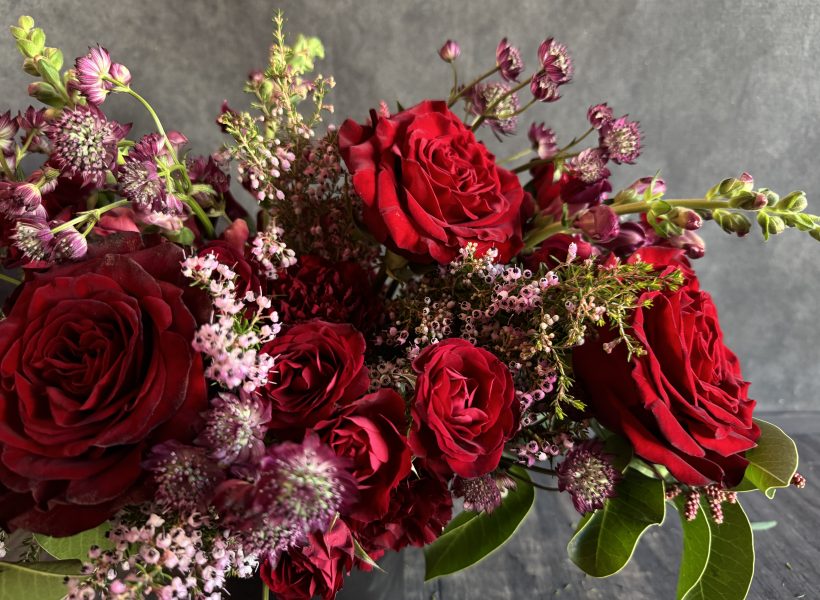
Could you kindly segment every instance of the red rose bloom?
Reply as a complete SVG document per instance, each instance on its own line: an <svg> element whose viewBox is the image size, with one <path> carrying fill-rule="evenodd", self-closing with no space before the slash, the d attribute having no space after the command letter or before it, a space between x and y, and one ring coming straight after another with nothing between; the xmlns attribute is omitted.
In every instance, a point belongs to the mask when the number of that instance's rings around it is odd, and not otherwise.
<svg viewBox="0 0 820 600"><path fill-rule="evenodd" d="M275 566L266 561L260 566L260 575L264 582L274 593L279 600L309 600L317 595L324 600L332 600L343 586L345 574L349 573L354 563L355 552L353 538L349 528L342 519L337 519L330 531L324 533L316 532L312 533L306 546L294 549L282 555Z"/></svg>
<svg viewBox="0 0 820 600"><path fill-rule="evenodd" d="M170 243L120 254L109 254L35 274L22 286L6 319L0 322L0 482L17 494L15 502L2 502L0 521L7 528L22 528L51 535L68 535L93 527L112 515L121 505L145 492L140 462L145 449L165 439L191 439L198 414L208 406L201 358L190 346L197 324L183 293L191 291L179 268L184 252Z"/></svg>
<svg viewBox="0 0 820 600"><path fill-rule="evenodd" d="M500 262L508 262L522 247L521 206L525 194L515 174L496 165L495 158L464 124L446 107L446 101L426 101L388 117L372 113L372 124L361 125L351 120L345 121L339 132L340 153L353 177L352 181L364 204L363 221L374 236L395 251L414 261L449 263L468 242L476 243L480 252L492 247L498 249Z"/></svg>
<svg viewBox="0 0 820 600"><path fill-rule="evenodd" d="M271 402L272 414L269 426L282 436L293 439L300 437L306 429L331 416L337 407L361 396L369 386L368 372L364 364L365 340L359 332L348 324L333 324L318 320L313 320L292 327L264 346L261 351L275 357L276 361L267 385L259 390L263 398Z"/></svg>
<svg viewBox="0 0 820 600"><path fill-rule="evenodd" d="M280 278L271 283L271 295L282 323L292 323L317 318L332 322L343 322L350 323L362 331L371 327L380 311L380 303L374 291L373 276L352 260L334 263L313 255L305 255Z"/></svg>
<svg viewBox="0 0 820 600"><path fill-rule="evenodd" d="M410 445L415 454L428 460L430 467L440 474L457 474L465 478L479 477L495 469L499 463L504 444L518 430L520 406L515 397L511 374L507 368L495 355L460 338L450 338L424 349L413 363L413 369L418 375L416 390L411 409L413 422L410 437Z"/></svg>
<svg viewBox="0 0 820 600"><path fill-rule="evenodd" d="M406 441L406 430L405 403L402 397L390 388L383 388L374 393L366 395L344 407L333 420L317 425L322 440L332 448L337 455L350 461L352 475L356 481L358 490L358 501L349 512L353 517L364 520L377 519L387 512L391 499L391 494L401 480L409 474L411 466L411 457Z"/></svg>
<svg viewBox="0 0 820 600"><path fill-rule="evenodd" d="M591 245L578 236L559 233L549 237L536 248L534 252L524 257L524 265L535 272L543 264L552 269L567 260L569 246L572 242L576 244L576 256L578 261L583 261L596 253L596 249Z"/></svg>
<svg viewBox="0 0 820 600"><path fill-rule="evenodd" d="M590 410L605 426L628 437L637 455L651 462L666 466L680 482L698 487L716 481L731 488L741 481L747 464L742 452L753 447L760 433L752 418L755 401L748 398L748 383L742 380L738 359L724 344L715 306L707 293L699 289L698 281L679 249L644 248L630 260L634 262L638 257L666 272L679 267L685 274L685 283L679 290L646 292L639 300L652 300L652 307L636 309L632 324L633 334L643 345L648 354L628 360L622 343L609 355L601 346L614 338L613 331L601 330L598 340L589 340L574 351L573 360L575 376Z"/></svg>

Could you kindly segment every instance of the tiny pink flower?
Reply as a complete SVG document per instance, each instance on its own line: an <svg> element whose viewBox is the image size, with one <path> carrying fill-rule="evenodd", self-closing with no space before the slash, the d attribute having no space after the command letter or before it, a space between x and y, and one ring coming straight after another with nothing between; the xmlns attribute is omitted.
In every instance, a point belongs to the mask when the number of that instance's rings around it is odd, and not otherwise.
<svg viewBox="0 0 820 600"><path fill-rule="evenodd" d="M439 55L444 62L452 63L461 55L461 49L458 43L452 40L447 40L439 51Z"/></svg>
<svg viewBox="0 0 820 600"><path fill-rule="evenodd" d="M600 129L605 125L614 119L612 108L605 103L594 105L588 109L587 116L590 125L595 129Z"/></svg>

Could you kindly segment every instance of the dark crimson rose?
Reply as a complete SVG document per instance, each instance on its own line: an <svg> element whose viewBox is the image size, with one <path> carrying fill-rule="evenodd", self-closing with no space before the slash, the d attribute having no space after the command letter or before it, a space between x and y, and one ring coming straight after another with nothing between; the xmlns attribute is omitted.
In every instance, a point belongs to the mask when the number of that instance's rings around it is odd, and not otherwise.
<svg viewBox="0 0 820 600"><path fill-rule="evenodd" d="M511 374L507 368L495 355L460 338L451 338L423 350L413 363L413 369L418 375L415 395L411 405L412 421L410 447L417 456L424 457L436 472L448 475L454 473L465 478L479 477L498 467L504 444L518 430L520 406L515 397Z"/></svg>
<svg viewBox="0 0 820 600"><path fill-rule="evenodd" d="M222 233L219 239L210 241L203 246L197 254L202 257L212 253L217 261L229 267L237 276L237 290L241 296L250 291L261 293L261 285L254 269L246 257L245 247L249 236L248 224L243 219L237 219Z"/></svg>
<svg viewBox="0 0 820 600"><path fill-rule="evenodd" d="M556 182L554 175L554 165L550 164L533 170L532 174L533 178L528 187L542 211L560 219L564 204L568 204L569 214L573 215L581 209L600 204L612 188L610 182L605 178L591 184L587 184L563 171Z"/></svg>
<svg viewBox="0 0 820 600"><path fill-rule="evenodd" d="M523 257L526 268L536 271L542 263L551 269L567 260L569 245L572 243L576 244L576 256L578 261L582 261L597 253L595 247L585 241L580 236L576 236L560 233L551 236L545 240L530 254Z"/></svg>
<svg viewBox="0 0 820 600"><path fill-rule="evenodd" d="M389 510L381 519L365 522L352 521L356 537L372 557L389 550L398 551L407 546L421 547L437 539L451 519L453 506L452 495L445 481L422 467L417 467L418 474L412 473L398 485L392 494Z"/></svg>
<svg viewBox="0 0 820 600"><path fill-rule="evenodd" d="M354 563L355 553L353 538L350 530L342 519L337 519L329 532L314 532L310 535L308 543L304 547L294 549L282 555L275 566L266 560L260 567L260 575L264 582L279 600L309 600L317 596L325 600L332 600L343 586L345 574L349 573Z"/></svg>
<svg viewBox="0 0 820 600"><path fill-rule="evenodd" d="M522 204L525 194L516 175L498 166L494 157L464 124L447 107L446 102L428 100L391 116L380 116L371 111L372 123L363 125L347 119L339 131L340 153L352 175L354 187L363 200L365 225L378 240L413 261L449 263L468 242L476 243L480 252L492 247L498 249L500 262L508 262L522 247Z"/></svg>
<svg viewBox="0 0 820 600"><path fill-rule="evenodd" d="M287 438L298 438L306 429L331 416L340 405L346 404L365 393L369 385L368 373L364 363L365 340L361 334L349 324L334 324L319 320L312 320L292 327L264 346L261 351L275 357L276 362L268 384L259 390L263 398L271 402L272 414L269 427Z"/></svg>
<svg viewBox="0 0 820 600"><path fill-rule="evenodd" d="M348 459L351 471L358 488L358 501L347 514L362 520L378 519L387 512L393 491L402 479L410 473L411 457L406 438L407 429L404 399L392 389L383 388L374 393L366 395L342 408L332 420L321 423L316 427L323 441L331 447L338 456Z"/></svg>
<svg viewBox="0 0 820 600"><path fill-rule="evenodd" d="M271 290L275 308L282 322L291 323L317 318L332 322L347 322L362 330L370 329L380 312L380 303L374 291L373 276L352 260L334 263L313 255L299 256L297 264L292 267L280 278L271 282Z"/></svg>
<svg viewBox="0 0 820 600"><path fill-rule="evenodd" d="M628 437L637 455L651 462L664 465L682 483L699 486L715 482L731 487L741 482L747 462L742 453L753 447L761 432L751 419L756 402L748 398L748 383L742 379L738 359L724 344L716 309L709 294L702 291L681 250L648 247L641 250L629 260L633 262L639 257L665 273L679 267L685 275L685 284L678 290L645 292L639 300L651 300L653 306L636 310L632 323L634 336L642 343L647 353L628 362L624 345L620 343L610 355L603 350L603 344L613 339L613 332L601 329L599 338L576 348L573 358L575 376L590 410L605 426Z"/></svg>
<svg viewBox="0 0 820 600"><path fill-rule="evenodd" d="M201 357L190 348L197 324L185 293L192 292L181 273L182 249L168 243L117 254L108 254L29 275L5 320L0 323L0 482L17 495L15 501L0 504L0 523L10 529L20 528L52 535L71 535L101 523L125 503L145 494L146 483L140 465L145 449L166 439L190 440L199 413L208 407ZM113 248L115 235L104 240Z"/></svg>

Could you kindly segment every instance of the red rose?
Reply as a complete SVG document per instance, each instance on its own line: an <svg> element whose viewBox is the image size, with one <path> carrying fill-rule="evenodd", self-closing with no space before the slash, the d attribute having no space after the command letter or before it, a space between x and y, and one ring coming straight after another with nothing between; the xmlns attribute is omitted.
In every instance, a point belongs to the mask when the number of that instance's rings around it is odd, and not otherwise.
<svg viewBox="0 0 820 600"><path fill-rule="evenodd" d="M70 535L101 523L127 501L145 491L140 463L145 449L165 439L191 439L198 413L208 407L201 357L190 348L197 323L182 294L191 290L181 273L182 250L171 244L165 244L120 254L111 254L29 275L0 330L0 481L13 492L30 495L29 504L4 502L0 508L0 522L8 528L22 528L51 535Z"/></svg>
<svg viewBox="0 0 820 600"><path fill-rule="evenodd" d="M653 306L635 311L632 324L633 334L643 345L647 353L628 362L624 345L620 343L610 355L603 351L603 344L613 339L614 332L602 330L597 340L590 340L575 350L573 360L575 375L590 410L605 426L628 437L637 455L651 462L663 465L682 483L699 486L717 482L732 487L741 481L747 464L742 452L753 447L760 433L752 418L755 401L748 398L748 383L742 380L738 359L724 344L716 309L709 295L701 289L681 250L661 248L644 248L629 261L634 262L638 257L667 272L679 267L685 274L685 283L678 291L645 292L639 300L651 300Z"/></svg>
<svg viewBox="0 0 820 600"><path fill-rule="evenodd" d="M281 321L287 324L317 318L332 322L347 322L364 331L373 325L381 307L374 290L373 276L352 260L334 263L313 255L305 255L280 278L271 283L271 293Z"/></svg>
<svg viewBox="0 0 820 600"><path fill-rule="evenodd" d="M416 467L417 473L412 473L398 485L391 495L389 511L380 519L367 522L353 522L356 537L372 557L377 556L387 550L398 551L407 546L422 547L437 539L451 519L453 504L452 495L445 481L421 467Z"/></svg>
<svg viewBox="0 0 820 600"><path fill-rule="evenodd" d="M464 124L446 107L446 102L429 100L389 117L379 116L372 112L372 124L361 125L351 120L345 121L339 132L340 153L353 177L353 183L364 204L363 221L376 238L397 252L415 261L449 263L468 242L476 243L480 252L492 247L498 248L500 262L508 262L522 247L521 209L524 192L515 174L496 165L495 158Z"/></svg>
<svg viewBox="0 0 820 600"><path fill-rule="evenodd" d="M263 347L262 351L276 359L270 382L260 390L262 397L270 401L272 406L272 414L269 426L285 437L298 438L306 429L331 416L337 407L361 396L369 386L368 372L364 364L365 340L359 332L348 324L333 324L318 320L312 320L292 327Z"/></svg>
<svg viewBox="0 0 820 600"><path fill-rule="evenodd" d="M248 223L241 219L237 219L223 232L219 239L213 240L202 246L197 254L201 257L213 254L216 260L230 268L237 276L237 292L240 297L250 290L256 293L261 293L261 285L256 273L246 257L245 248L249 235Z"/></svg>
<svg viewBox="0 0 820 600"><path fill-rule="evenodd" d="M524 265L535 272L542 263L549 268L553 268L567 260L569 245L572 243L576 244L576 256L578 261L582 261L597 253L595 248L578 236L559 233L549 237L536 248L534 252L524 257Z"/></svg>
<svg viewBox="0 0 820 600"><path fill-rule="evenodd" d="M355 554L353 538L349 528L341 518L336 520L331 530L323 534L319 532L312 533L306 546L294 549L282 555L275 566L266 561L260 566L260 575L264 582L274 593L279 600L309 600L317 595L324 600L332 600L343 586L345 574L349 573L353 565Z"/></svg>
<svg viewBox="0 0 820 600"><path fill-rule="evenodd" d="M426 458L433 469L442 474L454 473L466 478L480 477L497 467L505 444L519 427L519 408L510 371L495 355L460 338L450 338L424 349L413 363L413 369L418 375L415 394L411 409L413 422L410 437L410 445L416 455Z"/></svg>
<svg viewBox="0 0 820 600"><path fill-rule="evenodd" d="M374 393L366 395L343 408L332 420L319 424L317 428L323 441L331 447L338 456L346 458L350 461L352 475L357 482L358 500L349 512L354 518L366 520L379 518L387 512L392 492L403 478L407 476L411 467L411 457L406 441L406 429L405 402L401 396L391 389L383 388Z"/></svg>

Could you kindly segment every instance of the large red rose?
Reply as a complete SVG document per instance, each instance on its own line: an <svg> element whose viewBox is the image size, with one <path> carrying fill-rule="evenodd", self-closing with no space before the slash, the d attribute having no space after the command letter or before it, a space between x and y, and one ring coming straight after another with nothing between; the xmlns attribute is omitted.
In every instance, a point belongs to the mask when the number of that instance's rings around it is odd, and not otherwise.
<svg viewBox="0 0 820 600"><path fill-rule="evenodd" d="M464 124L447 108L446 101L427 101L388 117L372 115L372 123L361 125L351 120L345 121L339 132L340 153L353 177L354 187L363 200L365 224L375 237L395 251L415 261L449 263L468 242L476 243L480 252L492 247L498 249L500 261L506 262L522 248L521 210L524 192L516 175L496 165L495 158Z"/></svg>
<svg viewBox="0 0 820 600"><path fill-rule="evenodd" d="M144 449L165 439L191 439L198 414L208 406L201 357L190 348L197 324L184 294L191 291L181 272L182 250L170 243L118 254L114 253L29 275L0 330L0 482L17 495L0 506L0 523L9 528L21 528L53 535L70 535L101 523L126 502L145 492L140 464Z"/></svg>
<svg viewBox="0 0 820 600"><path fill-rule="evenodd" d="M505 444L518 428L520 409L509 370L495 355L460 338L451 338L423 350L413 363L413 369L418 375L415 394L411 407L412 423L410 438L411 448L416 455L426 458L431 468L441 474L456 474L466 478L479 477L497 468Z"/></svg>
<svg viewBox="0 0 820 600"><path fill-rule="evenodd" d="M343 586L345 574L349 573L354 563L355 554L353 537L349 528L342 519L336 519L331 529L325 533L314 532L310 535L308 543L304 547L294 549L281 556L275 566L266 560L260 567L260 575L264 582L280 600L309 600L317 596L325 600L332 600Z"/></svg>
<svg viewBox="0 0 820 600"><path fill-rule="evenodd" d="M390 388L383 388L374 393L366 395L343 408L333 419L316 425L322 440L332 448L337 455L350 461L352 475L356 481L358 490L358 500L348 513L352 516L361 520L377 519L386 513L390 504L392 493L401 480L409 474L411 466L411 456L406 440L406 426L405 403L402 397Z"/></svg>
<svg viewBox="0 0 820 600"><path fill-rule="evenodd" d="M716 309L709 294L699 289L698 281L679 249L645 248L629 260L640 258L664 271L681 268L686 282L678 291L658 291L643 293L640 301L651 300L651 307L637 309L632 322L633 334L643 345L647 353L628 362L624 345L620 343L610 355L603 350L603 344L614 339L613 331L602 330L599 337L577 348L573 357L574 372L590 410L605 426L628 437L637 455L651 462L663 465L682 483L698 486L716 482L732 487L742 479L747 462L742 453L754 446L761 431L751 419L756 402L748 398L748 383L742 379L738 359L724 344Z"/></svg>
<svg viewBox="0 0 820 600"><path fill-rule="evenodd" d="M291 439L299 438L309 428L321 421L329 418L340 405L346 404L362 395L369 386L368 372L364 364L365 341L361 333L348 324L334 324L319 320L312 320L292 327L264 346L261 351L275 358L276 362L268 384L259 390L263 398L271 402L272 412L269 426L281 436Z"/></svg>

